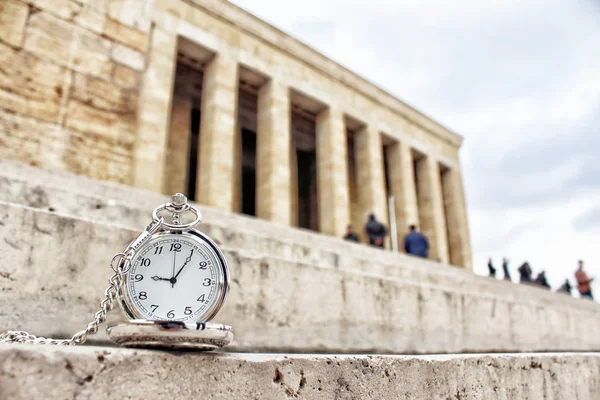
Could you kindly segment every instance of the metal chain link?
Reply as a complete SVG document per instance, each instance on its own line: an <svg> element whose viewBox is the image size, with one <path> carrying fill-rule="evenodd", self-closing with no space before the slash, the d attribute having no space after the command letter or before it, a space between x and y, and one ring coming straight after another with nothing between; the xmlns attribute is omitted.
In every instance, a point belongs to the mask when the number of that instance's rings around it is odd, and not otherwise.
<svg viewBox="0 0 600 400"><path fill-rule="evenodd" d="M104 293L105 297L100 304L100 310L95 313L94 320L89 323L85 329L75 334L69 339L55 339L35 336L24 331L8 331L4 333L0 333L0 344L7 343L29 343L53 345L67 345L82 344L86 341L88 336L97 333L99 326L106 321L108 312L114 308L116 299L118 294L122 277L129 271L135 250L148 240L153 233L157 231L164 222L163 217L152 222L127 248L124 253L118 253L113 256L111 260L110 265L114 273L109 280L110 285L106 289Z"/></svg>

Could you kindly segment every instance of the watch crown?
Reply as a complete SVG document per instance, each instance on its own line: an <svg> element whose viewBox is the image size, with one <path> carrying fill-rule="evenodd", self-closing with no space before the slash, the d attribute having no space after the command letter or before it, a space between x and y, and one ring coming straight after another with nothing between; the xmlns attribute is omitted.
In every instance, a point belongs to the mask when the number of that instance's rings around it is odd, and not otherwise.
<svg viewBox="0 0 600 400"><path fill-rule="evenodd" d="M186 196L180 193L178 193L174 195L173 194L171 203L175 206L179 206L180 207L186 204L187 203L187 199Z"/></svg>

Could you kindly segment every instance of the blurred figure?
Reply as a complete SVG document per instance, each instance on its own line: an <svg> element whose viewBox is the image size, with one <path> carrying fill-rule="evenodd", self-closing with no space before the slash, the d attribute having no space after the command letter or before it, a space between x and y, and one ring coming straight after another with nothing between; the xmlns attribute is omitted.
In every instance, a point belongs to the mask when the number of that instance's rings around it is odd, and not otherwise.
<svg viewBox="0 0 600 400"><path fill-rule="evenodd" d="M369 214L369 220L365 227L365 232L369 239L369 243L374 246L384 248L384 239L387 234L387 230L385 226L381 223L376 220L374 214Z"/></svg>
<svg viewBox="0 0 600 400"><path fill-rule="evenodd" d="M504 257L503 260L503 264L502 264L504 275L504 280L507 280L512 281L510 274L509 268L508 267L508 263L509 263L508 259Z"/></svg>
<svg viewBox="0 0 600 400"><path fill-rule="evenodd" d="M564 283L557 289L557 293L563 293L571 295L571 290L572 288L568 279L566 279Z"/></svg>
<svg viewBox="0 0 600 400"><path fill-rule="evenodd" d="M593 297L590 284L593 280L593 278L588 277L586 273L583 270L583 261L579 259L578 264L578 268L575 274L576 279L578 284L578 289L582 298L588 298L593 300Z"/></svg>
<svg viewBox="0 0 600 400"><path fill-rule="evenodd" d="M520 275L520 283L533 283L532 278L532 271L527 261L518 268L518 271Z"/></svg>
<svg viewBox="0 0 600 400"><path fill-rule="evenodd" d="M358 236L353 232L353 227L352 225L348 225L347 228L347 232L345 236L344 235L344 240L356 242L360 242L360 240Z"/></svg>
<svg viewBox="0 0 600 400"><path fill-rule="evenodd" d="M541 271L537 276L535 280L535 283L540 286L550 289L550 286L545 275L545 271Z"/></svg>
<svg viewBox="0 0 600 400"><path fill-rule="evenodd" d="M404 248L406 253L416 256L421 257L427 258L429 246L427 238L421 233L417 231L415 225L411 225L409 233L405 236L404 241Z"/></svg>
<svg viewBox="0 0 600 400"><path fill-rule="evenodd" d="M495 278L496 270L496 269L493 265L492 260L493 259L489 258L488 263L488 267L489 275L487 276L494 278Z"/></svg>

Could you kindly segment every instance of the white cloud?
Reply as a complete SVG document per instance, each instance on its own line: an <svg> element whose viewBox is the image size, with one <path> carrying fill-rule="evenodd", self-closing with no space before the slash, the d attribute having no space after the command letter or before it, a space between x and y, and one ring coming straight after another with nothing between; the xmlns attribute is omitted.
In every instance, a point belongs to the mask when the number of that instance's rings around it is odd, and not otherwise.
<svg viewBox="0 0 600 400"><path fill-rule="evenodd" d="M300 3L269 0L236 0L236 4L265 19L392 93L466 137L462 155L476 273L487 274L487 258L492 255L499 265L502 255L510 256L514 266L527 259L536 271L546 269L552 285L557 286L567 277L572 278L577 259L585 258L588 271L600 279L600 256L595 247L600 241L600 229L580 229L583 220L596 216L600 197L600 73L600 5L594 0L534 0L460 1L434 0L306 0Z"/></svg>

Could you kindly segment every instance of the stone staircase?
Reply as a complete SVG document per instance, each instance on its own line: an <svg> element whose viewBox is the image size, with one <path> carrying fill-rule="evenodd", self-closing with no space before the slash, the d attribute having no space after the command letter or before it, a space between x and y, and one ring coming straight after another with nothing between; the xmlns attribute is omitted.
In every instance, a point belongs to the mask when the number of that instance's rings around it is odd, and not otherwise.
<svg viewBox="0 0 600 400"><path fill-rule="evenodd" d="M25 345L0 347L0 398L29 398L34 394L63 393L65 398L94 398L114 393L123 398L141 398L146 389L158 398L160 393L188 395L209 394L209 398L498 398L563 398L600 399L600 357L594 353L522 355L420 356L288 356L248 354L255 352L286 353L390 353L394 354L598 351L600 347L600 325L592 323L600 317L598 304L538 289L485 278L457 268L363 246L310 232L200 206L205 218L200 229L217 241L224 251L232 273L232 291L216 321L233 325L237 340L228 350L242 354L212 355L119 349L111 347L49 348ZM96 310L111 271L108 265L111 256L122 249L148 223L152 209L166 200L164 196L122 186L0 160L0 330L23 329L42 336L67 337L84 327ZM127 385L123 371L135 370L143 384ZM103 333L89 338L92 344L106 346L106 337Z"/></svg>
<svg viewBox="0 0 600 400"><path fill-rule="evenodd" d="M597 354L561 354L414 356L354 356L250 354L201 354L190 352L166 352L100 347L78 347L56 348L28 345L0 346L0 393L3 399L188 399L195 398L218 399L435 399L565 399L594 400L598 398L600 358Z"/></svg>

